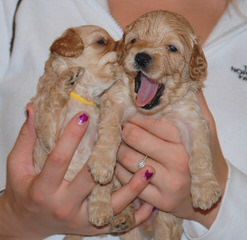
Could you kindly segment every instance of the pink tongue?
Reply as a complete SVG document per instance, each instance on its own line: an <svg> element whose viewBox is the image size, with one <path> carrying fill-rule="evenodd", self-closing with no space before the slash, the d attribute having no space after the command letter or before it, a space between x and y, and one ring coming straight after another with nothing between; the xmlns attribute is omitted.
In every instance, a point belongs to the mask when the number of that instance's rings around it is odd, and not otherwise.
<svg viewBox="0 0 247 240"><path fill-rule="evenodd" d="M145 76L146 75L141 74L141 84L137 94L136 101L136 106L141 107L142 107L150 103L156 94L158 90L159 84L157 83L155 83Z"/></svg>

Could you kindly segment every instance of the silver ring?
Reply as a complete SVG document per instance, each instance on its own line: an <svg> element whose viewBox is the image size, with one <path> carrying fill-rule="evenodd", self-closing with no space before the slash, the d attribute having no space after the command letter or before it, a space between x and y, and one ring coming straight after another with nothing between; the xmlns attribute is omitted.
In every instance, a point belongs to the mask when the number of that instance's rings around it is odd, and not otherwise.
<svg viewBox="0 0 247 240"><path fill-rule="evenodd" d="M145 157L142 159L138 161L137 165L138 169L145 167L147 163L146 161L148 157L146 154Z"/></svg>

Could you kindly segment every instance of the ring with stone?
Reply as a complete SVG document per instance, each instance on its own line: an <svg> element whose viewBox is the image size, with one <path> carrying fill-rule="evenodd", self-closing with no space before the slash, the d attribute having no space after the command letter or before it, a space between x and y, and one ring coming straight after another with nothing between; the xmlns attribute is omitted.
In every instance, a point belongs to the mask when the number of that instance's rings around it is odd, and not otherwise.
<svg viewBox="0 0 247 240"><path fill-rule="evenodd" d="M147 163L146 161L148 157L146 154L145 157L142 159L138 161L137 165L138 169L145 167Z"/></svg>

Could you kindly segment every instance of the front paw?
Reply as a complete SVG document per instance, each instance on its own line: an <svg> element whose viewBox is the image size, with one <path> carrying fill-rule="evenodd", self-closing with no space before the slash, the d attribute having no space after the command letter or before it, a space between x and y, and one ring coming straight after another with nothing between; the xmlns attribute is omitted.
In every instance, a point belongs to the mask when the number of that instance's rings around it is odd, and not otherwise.
<svg viewBox="0 0 247 240"><path fill-rule="evenodd" d="M113 217L113 210L111 204L104 202L96 201L94 202L90 202L88 212L89 210L89 221L94 225L99 227L104 226L110 223Z"/></svg>
<svg viewBox="0 0 247 240"><path fill-rule="evenodd" d="M222 194L222 192L219 185L216 181L205 181L207 182L196 183L192 184L191 191L192 197L193 207L203 209L201 210L206 210L211 208L220 198Z"/></svg>
<svg viewBox="0 0 247 240"><path fill-rule="evenodd" d="M103 154L92 154L92 155L88 163L88 167L90 168L90 171L95 181L101 184L105 184L109 183L112 179L114 171L115 164L112 163L112 161L109 161L112 157L105 153L101 153Z"/></svg>

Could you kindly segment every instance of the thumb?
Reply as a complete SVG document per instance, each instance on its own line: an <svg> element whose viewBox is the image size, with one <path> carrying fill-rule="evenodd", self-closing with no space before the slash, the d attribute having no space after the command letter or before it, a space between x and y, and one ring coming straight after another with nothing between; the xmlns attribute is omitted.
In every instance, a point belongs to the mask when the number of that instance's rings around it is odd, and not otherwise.
<svg viewBox="0 0 247 240"><path fill-rule="evenodd" d="M36 136L34 126L34 110L32 105L31 103L27 105L27 118L22 127L20 131L14 146L8 157L8 168L12 168L12 171L16 170L15 174L25 173L29 170L33 171L33 150L36 138Z"/></svg>

